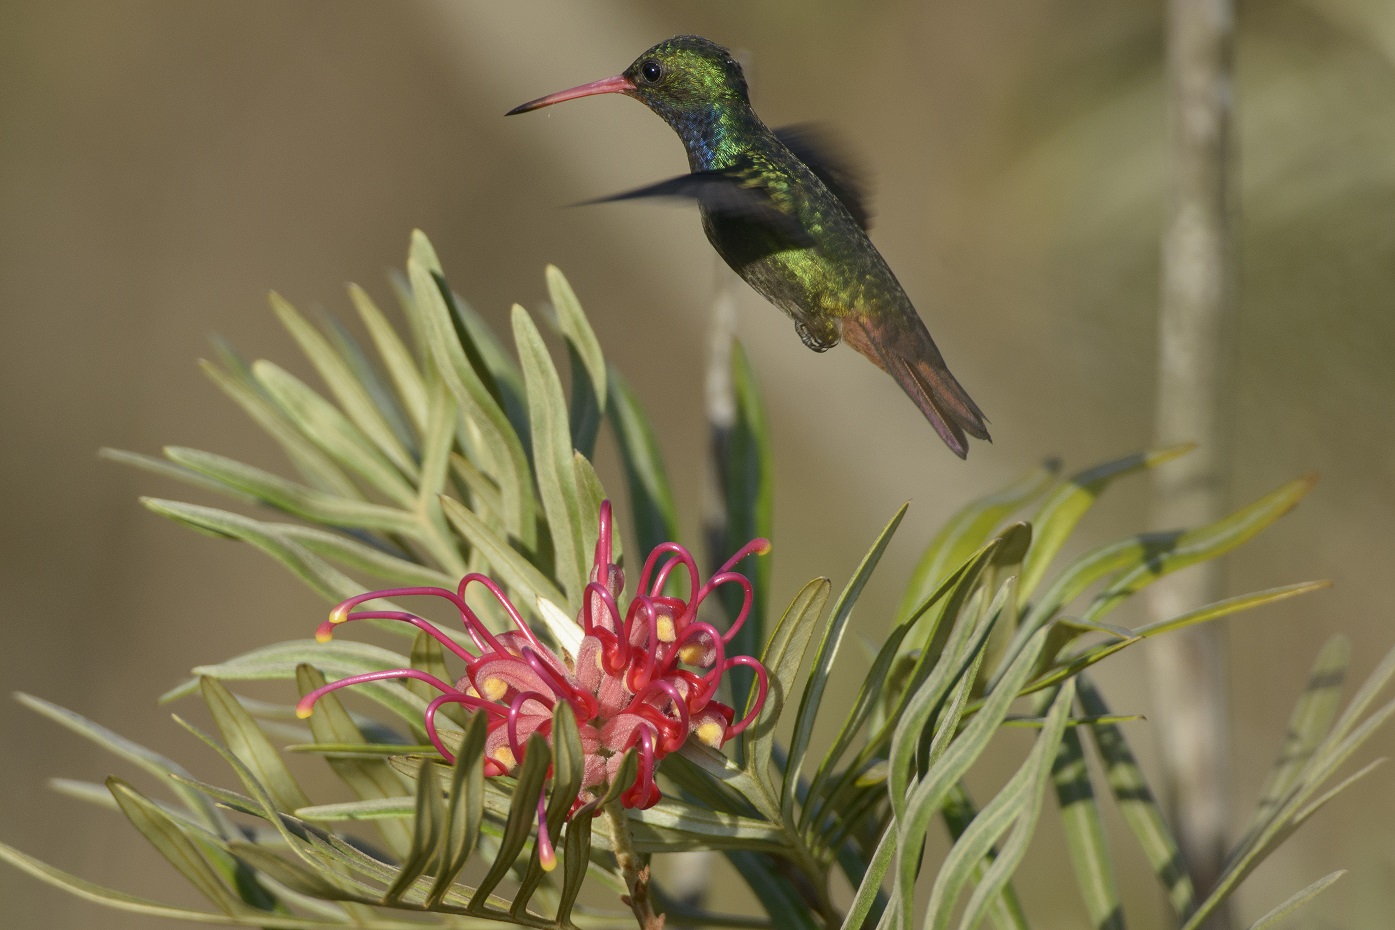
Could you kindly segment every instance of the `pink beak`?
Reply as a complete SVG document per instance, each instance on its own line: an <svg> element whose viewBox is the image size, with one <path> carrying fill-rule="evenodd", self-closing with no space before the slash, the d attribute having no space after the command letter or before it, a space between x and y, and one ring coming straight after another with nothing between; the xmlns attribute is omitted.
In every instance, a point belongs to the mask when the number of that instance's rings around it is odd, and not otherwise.
<svg viewBox="0 0 1395 930"><path fill-rule="evenodd" d="M506 115L512 115L527 112L561 102L586 96L609 93L627 93L635 89L635 84L625 75L621 74L551 94L520 105L509 111Z"/></svg>

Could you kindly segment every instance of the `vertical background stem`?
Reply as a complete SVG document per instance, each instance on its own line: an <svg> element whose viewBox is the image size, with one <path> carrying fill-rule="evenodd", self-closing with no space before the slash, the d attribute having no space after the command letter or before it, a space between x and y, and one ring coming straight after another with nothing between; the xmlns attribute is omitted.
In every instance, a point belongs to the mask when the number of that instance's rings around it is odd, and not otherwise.
<svg viewBox="0 0 1395 930"><path fill-rule="evenodd" d="M1166 225L1162 243L1159 361L1155 437L1160 444L1195 439L1199 450L1156 474L1154 522L1159 529L1191 526L1217 519L1224 511L1229 460L1227 436L1232 393L1235 297L1232 143L1234 72L1234 0L1168 0L1166 33L1170 135L1170 176ZM1224 627L1207 625L1155 644L1150 656L1157 699L1165 781L1176 831L1198 892L1204 894L1220 873L1227 842L1230 784ZM1221 597L1223 577L1215 562L1208 562L1154 588L1148 606L1157 617L1169 616ZM1208 927L1230 927L1230 914L1221 912Z"/></svg>

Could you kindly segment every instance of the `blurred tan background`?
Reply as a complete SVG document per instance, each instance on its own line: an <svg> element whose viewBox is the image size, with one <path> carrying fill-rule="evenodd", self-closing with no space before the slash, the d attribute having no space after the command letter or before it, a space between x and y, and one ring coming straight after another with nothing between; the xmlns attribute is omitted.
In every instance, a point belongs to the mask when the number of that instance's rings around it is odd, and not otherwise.
<svg viewBox="0 0 1395 930"><path fill-rule="evenodd" d="M5 607L0 684L62 702L223 782L229 778L152 701L192 666L311 629L323 606L271 562L245 548L195 536L140 509L137 494L193 494L95 458L100 445L150 452L175 442L280 465L270 445L195 369L211 334L306 371L264 304L272 287L303 309L349 315L343 284L354 279L388 304L387 269L400 267L413 226L431 235L455 287L498 324L512 301L538 305L547 261L568 273L606 347L655 411L689 538L696 541L705 439L701 402L706 323L719 272L693 212L644 204L560 210L558 206L679 173L686 164L671 131L634 102L602 97L507 121L501 113L527 98L617 72L652 42L678 32L700 32L754 56L754 103L772 125L815 119L836 125L875 176L875 239L931 326L954 369L991 417L995 441L961 463L946 452L892 382L850 352L807 353L784 318L742 288L740 325L769 401L777 459L775 604L816 573L843 582L878 528L903 499L914 506L856 621L876 637L924 540L954 507L1057 453L1075 468L1143 448L1150 434L1163 137L1160 14L1157 3L773 0L760 3L173 2L0 2L0 589ZM1391 533L1395 503L1395 7L1384 0L1273 0L1241 9L1240 82L1243 306L1233 488L1237 504L1309 470L1324 480L1298 511L1229 561L1233 591L1325 576L1333 590L1239 619L1230 627L1238 798L1252 800L1315 650L1334 631L1353 636L1358 677L1395 641ZM48 793L45 779L135 773L7 700L0 704L0 839L100 883L193 904L195 899L119 817ZM1295 926L1386 926L1395 898L1395 782L1382 770L1316 817L1239 895L1240 918L1253 919L1295 889L1340 866L1352 869ZM146 927L150 922L70 899L9 868L0 868L0 927ZM1023 887L1029 908L1071 927L1074 904L1054 829L1044 829ZM1144 526L1143 483L1113 491L1083 528L1092 542ZM1141 654L1123 656L1102 676L1117 709L1150 713ZM1163 906L1135 853L1119 861L1141 927ZM1146 751L1148 723L1130 729ZM1395 750L1390 730L1373 748Z"/></svg>

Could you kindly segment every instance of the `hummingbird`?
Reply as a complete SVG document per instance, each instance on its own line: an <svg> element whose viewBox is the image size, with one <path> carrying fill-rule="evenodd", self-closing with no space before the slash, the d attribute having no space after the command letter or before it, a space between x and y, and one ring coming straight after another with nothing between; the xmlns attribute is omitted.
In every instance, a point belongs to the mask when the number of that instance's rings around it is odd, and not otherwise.
<svg viewBox="0 0 1395 930"><path fill-rule="evenodd" d="M950 449L962 459L968 455L968 436L989 441L984 415L951 372L906 293L867 234L869 216L857 175L810 126L770 130L754 112L743 71L729 50L704 37L683 35L663 41L646 51L621 74L544 96L513 108L508 116L587 96L616 93L635 98L667 122L684 144L691 173L588 203L659 197L696 201L709 242L732 269L756 291L790 317L805 346L822 353L843 341L894 378Z"/></svg>

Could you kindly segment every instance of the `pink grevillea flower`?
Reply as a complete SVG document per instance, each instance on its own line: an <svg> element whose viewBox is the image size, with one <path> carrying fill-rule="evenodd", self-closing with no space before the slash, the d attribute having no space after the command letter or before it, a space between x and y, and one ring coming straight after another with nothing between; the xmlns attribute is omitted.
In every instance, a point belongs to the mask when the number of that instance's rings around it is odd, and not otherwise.
<svg viewBox="0 0 1395 930"><path fill-rule="evenodd" d="M342 602L316 632L317 640L328 641L336 624L358 619L390 619L410 624L430 635L465 663L465 674L452 684L417 669L394 669L361 674L330 683L306 695L297 706L299 717L309 716L316 701L329 692L355 684L388 679L416 679L442 692L426 708L423 725L433 745L447 762L455 759L437 729L436 716L441 707L452 703L487 715L485 775L509 774L521 763L528 738L535 732L550 738L553 711L560 701L569 703L576 716L585 758L582 798L592 800L613 780L626 751L636 747L639 765L636 778L619 796L625 806L647 810L662 797L653 775L660 759L681 747L690 735L716 749L751 725L763 705L768 687L767 672L754 657L726 654L727 645L743 624L752 603L751 581L731 569L747 556L769 552L769 542L760 538L745 545L704 583L688 550L672 541L656 548L643 563L636 595L620 610L625 574L612 560L611 511L608 500L600 508L599 537L578 623L582 635L575 655L559 654L541 642L495 582L478 573L466 575L455 589L416 587L369 592ZM439 596L455 606L474 649L464 647L418 615L394 610L360 610L359 606L374 599L415 595ZM733 708L716 700L722 675L735 665L749 667L756 675L756 700L749 714L737 721ZM734 583L744 592L743 608L725 633L698 618L699 608L716 587ZM466 603L466 591L473 583L484 587L506 611L515 629L495 635ZM688 600L663 594L674 572L686 573ZM555 862L545 833L540 833L543 863Z"/></svg>

